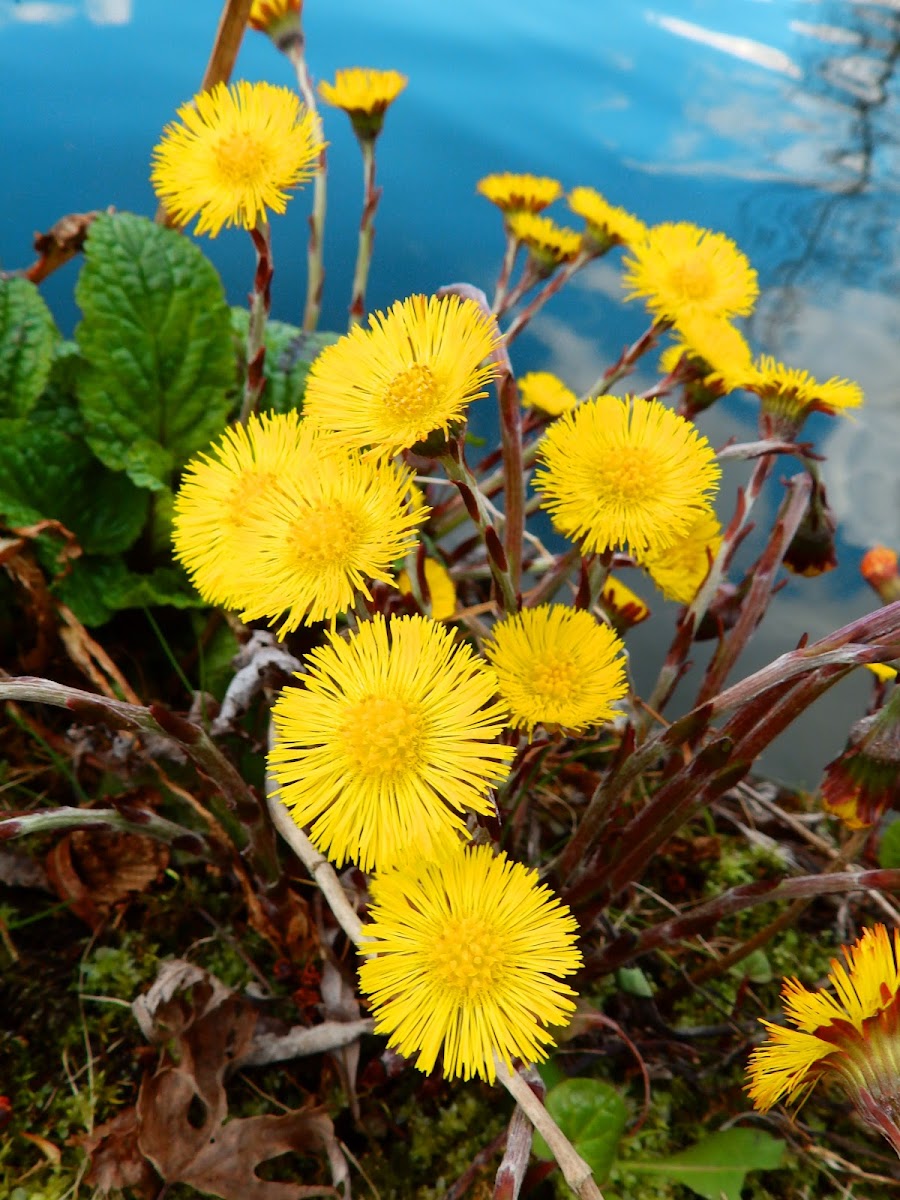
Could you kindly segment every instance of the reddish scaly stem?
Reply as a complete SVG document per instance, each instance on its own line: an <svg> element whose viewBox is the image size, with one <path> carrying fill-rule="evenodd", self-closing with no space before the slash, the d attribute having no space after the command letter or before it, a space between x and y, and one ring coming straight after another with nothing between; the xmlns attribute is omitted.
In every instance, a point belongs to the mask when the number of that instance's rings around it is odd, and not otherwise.
<svg viewBox="0 0 900 1200"><path fill-rule="evenodd" d="M267 222L263 221L250 233L257 255L257 262L252 293L249 298L249 316L246 357L246 375L240 421L244 425L258 409L259 401L265 386L264 364L265 360L265 332L271 305L271 286L273 274L270 228Z"/></svg>
<svg viewBox="0 0 900 1200"><path fill-rule="evenodd" d="M366 315L365 295L375 236L374 219L381 193L375 183L375 138L358 138L362 154L364 195L363 208L360 223L357 257L353 280L350 310L350 327L360 324Z"/></svg>

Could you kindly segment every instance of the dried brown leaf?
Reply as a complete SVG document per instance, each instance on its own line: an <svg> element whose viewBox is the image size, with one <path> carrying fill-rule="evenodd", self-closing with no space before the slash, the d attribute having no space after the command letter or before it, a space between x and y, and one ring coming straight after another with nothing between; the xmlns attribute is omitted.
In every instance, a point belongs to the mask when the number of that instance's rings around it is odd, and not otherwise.
<svg viewBox="0 0 900 1200"><path fill-rule="evenodd" d="M157 880L169 862L169 849L163 842L139 835L95 830L76 830L62 839L49 852L46 863L48 875L60 898L69 902L73 912L94 929L100 925L112 907L135 893L142 892Z"/></svg>
<svg viewBox="0 0 900 1200"><path fill-rule="evenodd" d="M84 1182L96 1189L103 1195L126 1188L134 1189L143 1200L153 1200L160 1190L160 1179L138 1147L138 1125L136 1109L132 1106L116 1115L113 1119L95 1128L92 1133L78 1137L77 1142L92 1160Z"/></svg>

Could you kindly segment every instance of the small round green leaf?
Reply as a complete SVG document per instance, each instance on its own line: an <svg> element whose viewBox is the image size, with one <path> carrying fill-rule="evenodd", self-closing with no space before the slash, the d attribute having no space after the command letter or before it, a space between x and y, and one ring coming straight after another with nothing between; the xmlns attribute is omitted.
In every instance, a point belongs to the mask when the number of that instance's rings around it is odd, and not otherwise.
<svg viewBox="0 0 900 1200"><path fill-rule="evenodd" d="M545 1101L546 1107L563 1132L590 1167L597 1183L602 1184L607 1177L615 1159L627 1117L626 1106L616 1090L604 1082L590 1079L570 1078L550 1090ZM534 1152L540 1159L551 1160L553 1156L544 1139L536 1134L534 1141Z"/></svg>

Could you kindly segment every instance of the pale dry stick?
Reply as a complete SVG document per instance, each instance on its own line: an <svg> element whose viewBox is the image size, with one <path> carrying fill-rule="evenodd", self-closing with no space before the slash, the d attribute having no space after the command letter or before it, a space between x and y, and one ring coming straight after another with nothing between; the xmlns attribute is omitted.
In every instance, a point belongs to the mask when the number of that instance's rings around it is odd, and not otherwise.
<svg viewBox="0 0 900 1200"><path fill-rule="evenodd" d="M301 29L283 50L294 67L300 92L306 107L313 118L314 134L321 146L316 173L313 179L313 206L309 221L310 232L307 256L307 290L302 329L307 332L314 331L317 327L321 310L324 281L324 233L327 204L327 145L324 138L324 129L305 55L305 35Z"/></svg>
<svg viewBox="0 0 900 1200"><path fill-rule="evenodd" d="M567 1184L581 1200L603 1200L603 1196L593 1178L590 1168L567 1139L541 1102L518 1072L510 1070L502 1060L495 1058L497 1078L509 1092L551 1149Z"/></svg>

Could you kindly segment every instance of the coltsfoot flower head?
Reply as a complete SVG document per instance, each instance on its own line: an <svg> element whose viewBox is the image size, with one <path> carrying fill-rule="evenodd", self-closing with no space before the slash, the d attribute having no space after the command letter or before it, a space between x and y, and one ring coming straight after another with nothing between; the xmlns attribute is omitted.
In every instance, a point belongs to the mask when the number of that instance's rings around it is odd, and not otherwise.
<svg viewBox="0 0 900 1200"><path fill-rule="evenodd" d="M412 852L433 856L444 841L465 832L465 812L492 812L489 790L506 776L513 750L495 742L507 723L507 711L494 700L494 677L466 644L457 644L452 631L424 616L397 617L389 623L378 614L345 639L332 632L327 644L306 656L302 686L285 688L273 711L278 737L268 761L282 800L299 826L309 824L311 841L338 866L349 859L365 870L390 867Z"/></svg>
<svg viewBox="0 0 900 1200"><path fill-rule="evenodd" d="M319 84L319 93L326 102L345 111L350 117L355 132L362 140L376 138L381 130L386 110L408 85L408 77L395 70L382 70L355 67L336 71L334 84L323 81Z"/></svg>
<svg viewBox="0 0 900 1200"><path fill-rule="evenodd" d="M508 219L508 227L511 234L524 244L530 255L532 263L540 275L550 274L562 263L574 260L581 250L582 238L576 231L560 226L550 218L527 211L511 213Z"/></svg>
<svg viewBox="0 0 900 1200"><path fill-rule="evenodd" d="M445 566L434 558L425 558L423 570L429 595L430 613L434 620L446 620L454 615L456 608L456 590L453 580ZM406 570L400 572L397 581L397 587L403 593L408 595L413 593L412 581Z"/></svg>
<svg viewBox="0 0 900 1200"><path fill-rule="evenodd" d="M598 255L615 245L633 245L646 237L648 230L644 222L623 208L611 204L601 193L590 187L581 186L575 188L569 193L568 202L571 211L585 220L587 228L587 236Z"/></svg>
<svg viewBox="0 0 900 1200"><path fill-rule="evenodd" d="M639 561L668 600L683 604L691 604L706 576L712 560L718 552L722 539L721 527L712 509L706 508L699 511L687 532L667 548L641 556Z"/></svg>
<svg viewBox="0 0 900 1200"><path fill-rule="evenodd" d="M623 282L628 291L626 299L644 298L647 307L657 318L678 322L686 317L701 314L726 318L751 313L758 294L758 277L746 257L726 235L708 230L686 222L667 222L650 228L645 238L631 246L630 256L625 258Z"/></svg>
<svg viewBox="0 0 900 1200"><path fill-rule="evenodd" d="M801 1100L821 1078L829 1078L840 1084L850 1096L865 1124L884 1135L900 1155L900 998L900 931L895 930L892 939L884 925L865 930L853 946L843 948L844 962L833 958L828 979L835 993L808 990L796 979L787 979L782 990L787 1026L763 1021L768 1037L752 1054L748 1065L750 1099L758 1110L766 1113L776 1102Z"/></svg>
<svg viewBox="0 0 900 1200"><path fill-rule="evenodd" d="M393 583L392 565L411 549L429 510L410 496L410 471L330 444L304 420L303 442L307 457L301 472L285 474L265 513L256 510L247 520L248 539L243 560L233 565L244 577L241 600L243 620L280 619L279 637L303 624L332 619L350 608L358 591L370 599L368 580Z"/></svg>
<svg viewBox="0 0 900 1200"><path fill-rule="evenodd" d="M835 376L824 382L819 382L805 370L790 368L770 356L760 356L743 386L760 398L764 415L769 417L775 431L791 436L797 432L808 415L814 411L834 415L846 415L848 410L860 406L863 401L863 393L858 384Z"/></svg>
<svg viewBox="0 0 900 1200"><path fill-rule="evenodd" d="M291 90L266 84L241 81L229 88L223 82L178 109L178 121L167 126L153 154L151 178L156 194L179 224L184 225L199 216L196 232L216 236L224 226L240 225L250 230L267 218L267 212L284 213L289 192L313 175L323 144L317 134L315 120Z"/></svg>
<svg viewBox="0 0 900 1200"><path fill-rule="evenodd" d="M546 177L538 177L530 174L496 173L482 178L477 185L477 192L499 207L505 215L523 211L535 213L542 211L562 195L562 186L559 181Z"/></svg>
<svg viewBox="0 0 900 1200"><path fill-rule="evenodd" d="M578 402L577 396L556 376L548 372L530 372L520 377L518 384L522 405L527 408L537 408L550 415L557 416L575 407Z"/></svg>
<svg viewBox="0 0 900 1200"><path fill-rule="evenodd" d="M210 603L234 607L243 605L246 574L244 561L253 540L247 532L254 516L265 520L283 479L305 473L312 448L296 412L280 415L252 415L247 424L229 427L209 453L199 455L186 465L183 481L174 503L173 542L176 557L183 563L199 593Z"/></svg>
<svg viewBox="0 0 900 1200"><path fill-rule="evenodd" d="M285 50L291 43L300 37L302 0L253 0L248 20L250 27L269 36L279 49Z"/></svg>
<svg viewBox="0 0 900 1200"><path fill-rule="evenodd" d="M699 513L709 507L710 492L717 486L720 470L709 442L692 425L657 401L601 396L556 419L549 427L537 451L542 465L534 484L559 533L581 543L587 553L628 546L637 556L664 550L686 535Z"/></svg>
<svg viewBox="0 0 900 1200"><path fill-rule="evenodd" d="M690 378L687 383L692 411L699 412L724 394L744 386L753 373L752 353L746 339L732 323L722 318L701 313L684 317L676 327L677 341L664 351L660 361L660 370L667 374L675 370L683 356L687 358Z"/></svg>
<svg viewBox="0 0 900 1200"><path fill-rule="evenodd" d="M497 623L483 649L496 675L498 693L511 712L514 723L531 735L536 724L578 733L616 716L615 703L627 693L623 643L609 627L598 622L591 613L561 605L544 605L524 610Z"/></svg>
<svg viewBox="0 0 900 1200"><path fill-rule="evenodd" d="M417 295L394 304L387 313L374 312L367 329L357 326L319 354L312 364L306 386L304 409L306 418L344 445L392 453L416 444L438 429L446 436L451 425L463 419L470 401L486 396L486 385L497 376L497 366L489 357L500 341L496 324L474 301L453 296L441 298Z"/></svg>
<svg viewBox="0 0 900 1200"><path fill-rule="evenodd" d="M620 636L630 628L646 620L650 615L650 609L643 600L617 577L609 576L604 585L599 598L602 607L613 627Z"/></svg>
<svg viewBox="0 0 900 1200"><path fill-rule="evenodd" d="M511 1067L513 1057L531 1063L544 1060L555 1038L549 1028L568 1025L574 1010L576 993L561 980L577 971L583 961L576 946L577 926L571 914L537 878L537 873L494 853L487 845L448 854L442 861L407 867L377 878L369 922L363 928L365 951L372 955L359 969L361 991L371 999L378 1033L388 1034L388 1044L404 1056L417 1056L416 1067L429 1074L441 1054L443 1076L495 1080L495 1055Z"/></svg>

